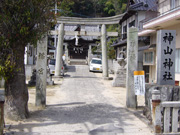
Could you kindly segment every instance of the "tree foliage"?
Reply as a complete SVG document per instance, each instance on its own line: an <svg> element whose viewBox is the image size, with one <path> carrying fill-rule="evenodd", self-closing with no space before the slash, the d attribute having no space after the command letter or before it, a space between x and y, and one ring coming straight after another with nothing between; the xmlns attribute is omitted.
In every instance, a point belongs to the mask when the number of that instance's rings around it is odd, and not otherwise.
<svg viewBox="0 0 180 135"><path fill-rule="evenodd" d="M12 49L16 46L23 46L25 47L28 43L32 44L36 44L37 42L41 37L41 35L49 29L49 25L51 25L51 20L54 19L54 15L50 10L54 4L54 0L1 0L0 3L0 31L1 35L0 40L0 75L6 78L7 78L8 74L8 71L12 71L13 69L14 64L15 64L13 59L15 54L18 53L17 51Z"/></svg>
<svg viewBox="0 0 180 135"><path fill-rule="evenodd" d="M75 2L72 0L59 0L61 1L57 0L57 7L59 10L58 9L58 14L56 15L61 16L72 16L73 15L72 12L72 7L73 7Z"/></svg>
<svg viewBox="0 0 180 135"><path fill-rule="evenodd" d="M113 16L121 13L125 11L126 7L127 0L58 0L59 6L58 6L60 14L60 15L67 16L85 17L102 17Z"/></svg>
<svg viewBox="0 0 180 135"><path fill-rule="evenodd" d="M50 29L50 27L55 20L54 15L51 11L52 7L54 7L54 0L1 0L0 3L0 74L5 80L5 113L8 118L15 120L23 119L28 117L28 91L25 82L24 56L25 47L28 43L36 45L37 41Z"/></svg>

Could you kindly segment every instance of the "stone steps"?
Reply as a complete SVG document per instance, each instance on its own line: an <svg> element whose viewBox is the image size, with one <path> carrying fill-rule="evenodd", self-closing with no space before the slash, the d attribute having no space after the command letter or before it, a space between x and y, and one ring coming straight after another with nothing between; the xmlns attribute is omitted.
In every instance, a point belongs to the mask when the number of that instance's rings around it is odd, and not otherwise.
<svg viewBox="0 0 180 135"><path fill-rule="evenodd" d="M85 59L70 59L69 64L70 65L87 65L87 60Z"/></svg>

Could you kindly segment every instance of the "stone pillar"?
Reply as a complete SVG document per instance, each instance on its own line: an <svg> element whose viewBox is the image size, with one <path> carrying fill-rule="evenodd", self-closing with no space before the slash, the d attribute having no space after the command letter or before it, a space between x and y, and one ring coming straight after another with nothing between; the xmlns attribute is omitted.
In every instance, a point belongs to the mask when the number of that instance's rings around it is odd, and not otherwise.
<svg viewBox="0 0 180 135"><path fill-rule="evenodd" d="M137 104L137 96L135 95L134 86L134 71L138 70L137 69L138 63L138 32L137 28L133 27L134 28L130 28L128 29L127 38L127 62L126 85L127 92L126 99L126 106L132 108L136 108Z"/></svg>
<svg viewBox="0 0 180 135"><path fill-rule="evenodd" d="M40 106L45 107L46 103L46 90L47 68L47 44L48 44L47 40L47 36L45 36L40 40L42 41L38 41L37 46L37 55L36 72L36 102L36 106Z"/></svg>
<svg viewBox="0 0 180 135"><path fill-rule="evenodd" d="M61 76L61 68L63 63L62 62L63 48L64 33L64 25L62 22L59 27L58 38L58 42L56 50L56 57L55 72L55 76Z"/></svg>
<svg viewBox="0 0 180 135"><path fill-rule="evenodd" d="M109 77L108 72L108 67L107 52L107 43L106 38L107 34L106 30L106 26L103 24L101 28L101 39L102 53L102 63L103 73L103 77L106 77L104 78Z"/></svg>
<svg viewBox="0 0 180 135"><path fill-rule="evenodd" d="M157 33L157 84L162 85L175 85L175 54L176 48L175 50L176 40L176 31L174 30L159 30Z"/></svg>
<svg viewBox="0 0 180 135"><path fill-rule="evenodd" d="M92 48L91 44L90 46L89 44L88 55L88 66L91 60Z"/></svg>
<svg viewBox="0 0 180 135"><path fill-rule="evenodd" d="M68 50L68 44L65 44L65 63L68 64L68 59L69 55Z"/></svg>

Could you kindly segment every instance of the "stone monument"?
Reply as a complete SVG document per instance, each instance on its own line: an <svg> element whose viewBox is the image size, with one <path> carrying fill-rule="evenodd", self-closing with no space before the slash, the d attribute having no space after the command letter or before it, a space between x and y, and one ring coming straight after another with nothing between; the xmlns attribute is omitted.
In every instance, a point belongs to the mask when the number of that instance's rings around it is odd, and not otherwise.
<svg viewBox="0 0 180 135"><path fill-rule="evenodd" d="M115 87L125 87L126 85L126 52L121 51L120 53L123 55L121 55L122 57L121 58L117 58L117 63L118 61L119 66L116 72L115 73L115 77L112 83L112 86Z"/></svg>
<svg viewBox="0 0 180 135"><path fill-rule="evenodd" d="M157 67L157 84L160 85L175 85L175 54L176 48L175 50L176 40L176 31L174 30L159 30L157 33Z"/></svg>

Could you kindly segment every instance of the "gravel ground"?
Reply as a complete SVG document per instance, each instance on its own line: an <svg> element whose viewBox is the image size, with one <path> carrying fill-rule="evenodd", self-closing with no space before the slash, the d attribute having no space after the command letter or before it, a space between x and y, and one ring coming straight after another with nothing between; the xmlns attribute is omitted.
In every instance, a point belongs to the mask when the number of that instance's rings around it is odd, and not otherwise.
<svg viewBox="0 0 180 135"><path fill-rule="evenodd" d="M89 72L88 66L84 65L78 65L74 66L69 66L66 74L64 78L59 79L54 77L54 80L56 85L47 87L47 105L45 109L39 108L34 106L35 102L35 88L29 88L29 102L30 118L25 120L16 122L8 120L6 120L6 125L5 134L8 135L153 135L152 129L147 126L144 121L144 117L140 114L141 110L126 109L125 105L126 93L126 88L115 87L111 87L111 81L105 80L102 79L102 74ZM138 97L139 105L144 105L143 97Z"/></svg>

